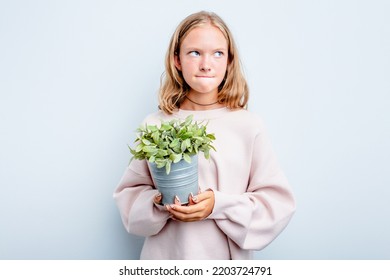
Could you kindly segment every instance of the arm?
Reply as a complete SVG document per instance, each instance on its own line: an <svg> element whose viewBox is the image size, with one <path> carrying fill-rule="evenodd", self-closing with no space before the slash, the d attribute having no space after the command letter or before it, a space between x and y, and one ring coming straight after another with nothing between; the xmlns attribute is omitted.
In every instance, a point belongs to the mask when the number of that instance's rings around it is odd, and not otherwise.
<svg viewBox="0 0 390 280"><path fill-rule="evenodd" d="M149 173L146 161L133 160L127 168L114 193L114 198L117 204L124 225L127 231L130 233L142 236L149 236L157 234L165 225L169 216L169 212L162 206L157 205L153 203L153 199L159 192L153 187L153 183Z"/></svg>
<svg viewBox="0 0 390 280"><path fill-rule="evenodd" d="M253 147L251 167L247 191L243 194L229 194L218 191L214 191L215 199L215 203L213 211L207 219L214 219L216 223L223 232L240 247L244 249L253 249L258 250L264 248L278 236L287 225L295 210L295 202L289 185L277 162L268 138L264 132L260 132L255 138Z"/></svg>
<svg viewBox="0 0 390 280"><path fill-rule="evenodd" d="M195 200L190 198L190 206L170 205L168 207L169 212L173 215L173 219L185 222L198 221L204 219L214 219L216 223L223 232L240 247L244 249L262 249L275 239L287 225L295 210L295 203L288 183L277 163L275 155L274 155L267 137L263 134L256 137L253 153L248 189L244 194L227 194L223 192L215 190L208 190L197 195Z"/></svg>

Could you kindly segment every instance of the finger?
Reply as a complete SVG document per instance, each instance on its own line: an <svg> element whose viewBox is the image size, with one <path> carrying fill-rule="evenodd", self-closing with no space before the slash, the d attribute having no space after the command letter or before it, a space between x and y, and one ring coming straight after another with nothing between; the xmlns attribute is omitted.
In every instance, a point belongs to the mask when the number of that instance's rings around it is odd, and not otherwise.
<svg viewBox="0 0 390 280"><path fill-rule="evenodd" d="M198 204L187 206L183 206L174 204L170 204L167 208L170 213L179 219L182 220L193 218L201 216L204 211L204 207L201 205L196 205Z"/></svg>
<svg viewBox="0 0 390 280"><path fill-rule="evenodd" d="M174 203L176 205L181 205L180 198L176 195L175 194Z"/></svg>
<svg viewBox="0 0 390 280"><path fill-rule="evenodd" d="M198 197L193 195L192 191L189 196L189 205L193 205L197 203L198 199Z"/></svg>
<svg viewBox="0 0 390 280"><path fill-rule="evenodd" d="M162 195L163 194L159 193L154 197L153 202L157 204L161 204L162 200Z"/></svg>
<svg viewBox="0 0 390 280"><path fill-rule="evenodd" d="M202 212L187 213L183 213L178 211L172 210L171 213L175 220L186 222L194 221L198 221L203 219L205 217Z"/></svg>
<svg viewBox="0 0 390 280"><path fill-rule="evenodd" d="M193 197L194 201L196 204L200 203L200 202L205 200L210 199L213 194L212 195L212 191L206 191L201 193L200 193L197 195Z"/></svg>
<svg viewBox="0 0 390 280"><path fill-rule="evenodd" d="M187 206L189 205L184 206L179 204L167 204L165 207L172 215L177 216L184 217L184 215L190 215L195 212L197 212L197 209L193 207L197 206L195 205Z"/></svg>

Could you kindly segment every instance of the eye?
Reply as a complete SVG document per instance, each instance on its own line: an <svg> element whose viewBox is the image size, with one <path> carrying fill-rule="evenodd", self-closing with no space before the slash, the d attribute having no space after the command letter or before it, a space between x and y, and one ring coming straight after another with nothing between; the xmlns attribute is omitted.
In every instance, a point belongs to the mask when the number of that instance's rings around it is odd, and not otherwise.
<svg viewBox="0 0 390 280"><path fill-rule="evenodd" d="M197 51L190 51L189 54L190 56L194 56L195 57L200 56L200 53Z"/></svg>
<svg viewBox="0 0 390 280"><path fill-rule="evenodd" d="M223 56L223 52L221 51L216 51L214 55L216 56L214 57L222 57Z"/></svg>

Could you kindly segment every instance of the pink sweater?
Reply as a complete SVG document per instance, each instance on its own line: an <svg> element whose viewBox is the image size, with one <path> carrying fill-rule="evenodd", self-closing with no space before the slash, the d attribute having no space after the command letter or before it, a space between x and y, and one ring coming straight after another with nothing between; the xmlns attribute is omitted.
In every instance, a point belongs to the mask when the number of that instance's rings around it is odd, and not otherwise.
<svg viewBox="0 0 390 280"><path fill-rule="evenodd" d="M162 112L151 114L143 121L149 124L159 124L161 119L184 118L190 114L194 115L194 120L208 120L207 132L215 134L216 139L213 143L217 151L211 151L211 159L207 161L201 153L199 157L199 183L201 190L213 189L215 196L215 205L212 213L205 220L187 223L172 220L163 206L156 205L151 201L158 192L154 187L146 161L133 160L127 168L114 194L125 228L130 233L146 237L140 259L252 259L252 250L261 250L276 238L288 224L295 210L295 203L289 184L278 164L261 119L253 113L243 109L232 111L226 108L212 110L200 111L179 110L172 115L167 115Z"/></svg>

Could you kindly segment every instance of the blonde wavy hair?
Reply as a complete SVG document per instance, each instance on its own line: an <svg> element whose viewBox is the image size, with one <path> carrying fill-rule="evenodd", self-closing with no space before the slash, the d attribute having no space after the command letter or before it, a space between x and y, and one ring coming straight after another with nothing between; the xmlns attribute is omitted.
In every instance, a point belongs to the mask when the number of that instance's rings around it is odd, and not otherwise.
<svg viewBox="0 0 390 280"><path fill-rule="evenodd" d="M238 51L230 31L224 21L217 15L211 12L202 11L190 15L183 20L178 26L172 36L165 58L165 71L161 78L161 84L159 92L159 108L168 114L172 114L180 105L190 89L189 85L185 81L181 72L175 67L174 58L179 55L181 43L191 30L195 28L209 23L218 28L222 32L228 43L228 63L225 77L219 86L218 90L218 102L225 105L229 108L233 109L240 108L246 108L249 96L249 91L248 86L241 69L241 63L238 55Z"/></svg>

